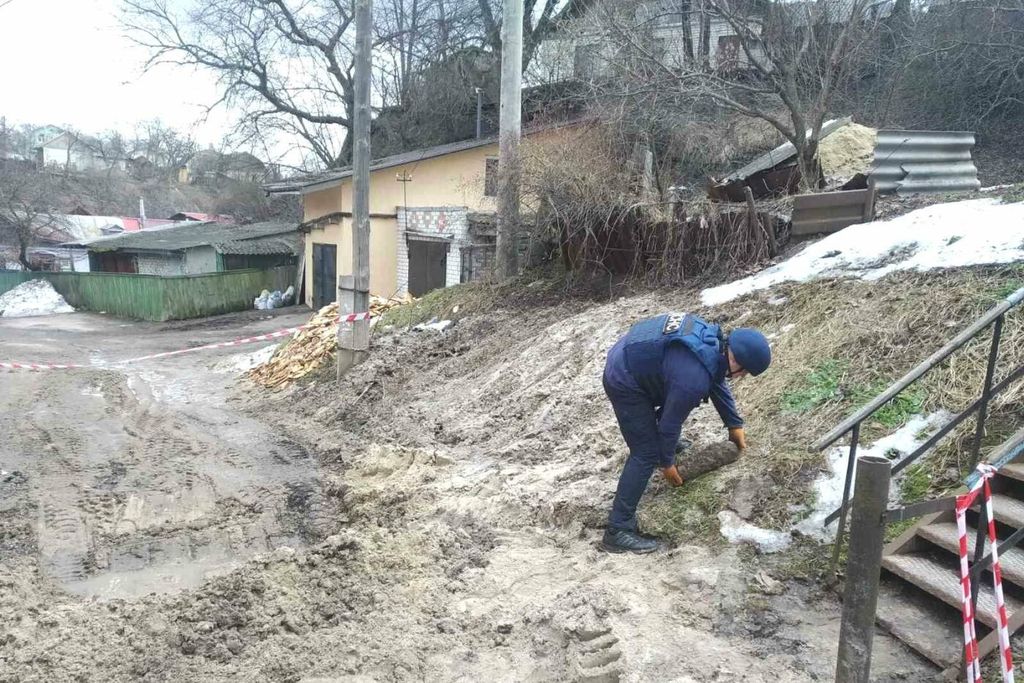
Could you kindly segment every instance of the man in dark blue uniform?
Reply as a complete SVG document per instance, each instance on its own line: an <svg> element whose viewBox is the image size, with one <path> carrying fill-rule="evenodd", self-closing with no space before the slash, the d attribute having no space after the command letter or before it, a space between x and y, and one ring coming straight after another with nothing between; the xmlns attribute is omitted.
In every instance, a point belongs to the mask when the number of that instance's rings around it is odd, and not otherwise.
<svg viewBox="0 0 1024 683"><path fill-rule="evenodd" d="M639 322L609 351L603 377L603 384L630 452L619 481L602 547L611 552L647 553L659 547L657 541L639 532L636 520L637 505L655 468L659 468L671 486L681 486L683 482L675 466L675 452L683 424L693 409L710 398L728 430L729 439L742 451L746 446L743 424L726 379L750 374L756 376L765 371L771 362L770 345L758 330L738 328L725 337L720 328L693 315L667 314Z"/></svg>

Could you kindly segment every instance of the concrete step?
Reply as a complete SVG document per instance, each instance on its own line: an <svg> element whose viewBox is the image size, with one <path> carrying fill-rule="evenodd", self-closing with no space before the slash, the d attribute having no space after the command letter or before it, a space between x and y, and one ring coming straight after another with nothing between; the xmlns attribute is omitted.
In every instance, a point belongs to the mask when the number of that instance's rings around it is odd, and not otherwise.
<svg viewBox="0 0 1024 683"><path fill-rule="evenodd" d="M929 595L906 585L903 581L884 573L880 582L876 618L879 625L912 649L943 669L956 665L963 660L963 627L959 612L954 612L935 600Z"/></svg>
<svg viewBox="0 0 1024 683"><path fill-rule="evenodd" d="M992 498L993 513L997 521L1003 523L1016 529L1024 528L1024 501L1019 500L1009 495L998 493L993 493ZM979 497L979 504L984 502Z"/></svg>
<svg viewBox="0 0 1024 683"><path fill-rule="evenodd" d="M944 564L922 554L910 553L908 554L896 554L883 557L882 564L884 568L936 597L957 610L961 609L962 595L959 574L952 564ZM995 600L991 586L983 584L978 597L977 616L978 620L990 628L994 628L996 624ZM1006 605L1008 613L1012 614L1024 606L1021 602L1006 595Z"/></svg>
<svg viewBox="0 0 1024 683"><path fill-rule="evenodd" d="M959 537L955 522L941 522L924 526L917 530L917 534L923 538L959 557ZM1024 549L1019 545L1000 555L1000 562L1004 579L1024 588ZM973 558L976 546L977 532L974 527L968 527L968 549L969 557ZM986 538L984 546L986 555L990 550L990 544Z"/></svg>
<svg viewBox="0 0 1024 683"><path fill-rule="evenodd" d="M1005 464L999 471L999 474L1020 481L1024 481L1024 462L1013 462Z"/></svg>

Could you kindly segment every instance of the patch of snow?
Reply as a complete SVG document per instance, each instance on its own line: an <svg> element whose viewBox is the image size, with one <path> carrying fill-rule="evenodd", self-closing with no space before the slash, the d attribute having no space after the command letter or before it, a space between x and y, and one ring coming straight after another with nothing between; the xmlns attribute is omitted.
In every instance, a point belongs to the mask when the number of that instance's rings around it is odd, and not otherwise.
<svg viewBox="0 0 1024 683"><path fill-rule="evenodd" d="M849 461L849 446L834 446L827 454L829 471L821 475L814 483L816 499L810 515L795 525L795 530L820 541L829 541L834 539L837 528L836 522L824 527L824 519L841 504L847 465ZM915 416L894 433L880 439L869 446L858 448L857 455L884 457L890 459L898 459L912 452L937 430L946 425L953 415L945 411L938 411L926 416ZM890 503L898 503L902 476L898 475L890 483ZM853 492L853 485L851 481L851 497Z"/></svg>
<svg viewBox="0 0 1024 683"><path fill-rule="evenodd" d="M278 342L252 352L236 354L217 362L212 371L219 373L242 373L250 370L269 361L280 345Z"/></svg>
<svg viewBox="0 0 1024 683"><path fill-rule="evenodd" d="M427 323L422 323L412 327L413 331L429 331L444 332L455 324L452 320L437 320L435 319Z"/></svg>
<svg viewBox="0 0 1024 683"><path fill-rule="evenodd" d="M778 333L767 334L767 338L770 340L773 340L781 336L786 334L796 328L795 324L790 323L785 325L780 329Z"/></svg>
<svg viewBox="0 0 1024 683"><path fill-rule="evenodd" d="M47 280L30 280L0 295L0 317L19 317L38 316L74 312L74 310L52 286Z"/></svg>
<svg viewBox="0 0 1024 683"><path fill-rule="evenodd" d="M1003 204L995 197L928 206L892 219L850 226L808 246L792 258L749 277L702 291L702 302L709 306L718 305L743 295L787 281L804 282L819 278L849 276L873 280L898 270L926 270L986 264L1007 263L1024 260L1024 203Z"/></svg>
<svg viewBox="0 0 1024 683"><path fill-rule="evenodd" d="M779 306L783 305L788 302L788 298L783 296L776 296L769 299L767 303L772 306Z"/></svg>
<svg viewBox="0 0 1024 683"><path fill-rule="evenodd" d="M721 534L731 543L735 544L746 543L754 545L761 553L774 553L787 549L793 539L790 532L765 529L753 525L743 520L733 510L724 510L718 513Z"/></svg>
<svg viewBox="0 0 1024 683"><path fill-rule="evenodd" d="M997 185L979 188L978 191L984 193L996 191L1013 187L1013 184L1001 184Z"/></svg>

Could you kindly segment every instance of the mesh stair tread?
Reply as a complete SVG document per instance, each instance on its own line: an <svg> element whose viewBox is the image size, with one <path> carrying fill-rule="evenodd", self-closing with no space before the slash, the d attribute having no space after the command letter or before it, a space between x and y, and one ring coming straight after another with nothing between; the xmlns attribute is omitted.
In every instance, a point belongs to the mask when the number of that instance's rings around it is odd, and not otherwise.
<svg viewBox="0 0 1024 683"><path fill-rule="evenodd" d="M959 613L955 613L929 598L925 601L919 598L915 600L905 586L900 584L898 579L885 577L880 581L876 616L879 626L943 669L959 663L962 657L963 628Z"/></svg>
<svg viewBox="0 0 1024 683"><path fill-rule="evenodd" d="M1006 494L997 493L993 493L992 498L993 513L997 521L1006 524L1015 528L1024 528L1024 502Z"/></svg>
<svg viewBox="0 0 1024 683"><path fill-rule="evenodd" d="M938 546L958 556L959 552L959 537L957 527L954 522L938 522L919 528L917 534ZM999 559L1004 579L1011 581L1019 586L1024 587L1024 550L1020 545L1001 554ZM973 559L978 531L973 527L968 527L968 554ZM989 553L990 545L986 537L985 542L985 553Z"/></svg>
<svg viewBox="0 0 1024 683"><path fill-rule="evenodd" d="M958 610L962 604L961 584L957 570L923 555L910 553L884 556L882 564L888 570L945 602ZM977 619L989 627L994 628L996 624L995 600L991 586L983 583L978 598ZM1006 605L1008 613L1012 614L1021 607L1021 602L1006 595Z"/></svg>

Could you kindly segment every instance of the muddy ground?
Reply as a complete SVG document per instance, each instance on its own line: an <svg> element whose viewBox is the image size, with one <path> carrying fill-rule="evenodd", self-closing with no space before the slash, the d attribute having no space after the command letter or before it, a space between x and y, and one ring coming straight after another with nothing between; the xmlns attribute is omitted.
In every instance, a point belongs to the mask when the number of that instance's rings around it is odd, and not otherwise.
<svg viewBox="0 0 1024 683"><path fill-rule="evenodd" d="M838 630L839 602L815 582L787 579L786 561L720 542L680 545L646 557L611 556L595 549L625 451L599 385L604 352L634 316L667 303L651 297L601 305L578 303L468 317L445 335L401 332L378 338L372 359L338 385L324 376L281 393L265 394L237 375L238 349L219 350L105 369L0 375L0 681L298 681L302 680L751 681L831 681ZM184 325L124 323L82 314L0 321L0 356L14 360L102 361L244 336L296 323L299 312L268 320L251 313ZM881 632L874 642L876 680L928 680L935 671ZM723 437L712 411L703 410L686 431L698 446ZM668 493L656 482L644 505ZM751 451L731 467L739 478ZM749 484L747 496L768 495Z"/></svg>

